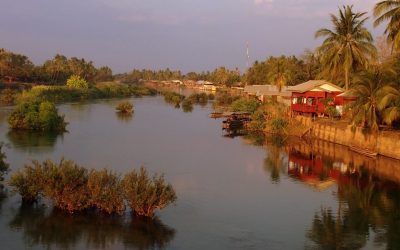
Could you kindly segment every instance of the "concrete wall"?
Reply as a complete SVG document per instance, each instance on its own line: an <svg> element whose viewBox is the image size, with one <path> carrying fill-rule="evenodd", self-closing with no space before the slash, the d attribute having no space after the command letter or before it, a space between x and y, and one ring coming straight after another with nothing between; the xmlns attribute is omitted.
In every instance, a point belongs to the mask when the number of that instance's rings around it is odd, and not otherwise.
<svg viewBox="0 0 400 250"><path fill-rule="evenodd" d="M366 149L372 152L375 152L381 155L397 159L400 159L400 132L388 131L380 131L376 134L364 134L361 128L357 128L354 130L348 125L342 122L333 122L324 120L313 122L311 118L305 117L296 117L297 120L307 127L312 127L311 133L313 137L323 140L347 146L352 146L361 149Z"/></svg>

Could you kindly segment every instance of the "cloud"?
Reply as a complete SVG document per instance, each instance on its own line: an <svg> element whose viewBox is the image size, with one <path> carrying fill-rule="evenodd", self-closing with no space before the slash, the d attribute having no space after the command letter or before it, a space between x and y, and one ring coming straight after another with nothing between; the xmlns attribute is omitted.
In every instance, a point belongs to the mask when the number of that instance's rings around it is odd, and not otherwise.
<svg viewBox="0 0 400 250"><path fill-rule="evenodd" d="M271 4L272 4L274 0L254 0L254 4L256 5Z"/></svg>

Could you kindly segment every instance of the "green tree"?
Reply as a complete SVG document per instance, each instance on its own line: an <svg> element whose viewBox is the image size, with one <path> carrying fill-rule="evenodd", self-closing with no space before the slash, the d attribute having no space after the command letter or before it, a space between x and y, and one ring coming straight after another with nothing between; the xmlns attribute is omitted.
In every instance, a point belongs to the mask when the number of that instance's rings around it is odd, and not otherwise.
<svg viewBox="0 0 400 250"><path fill-rule="evenodd" d="M364 27L364 23L369 18L365 17L366 12L360 13L362 12L353 13L353 6L343 6L342 10L339 7L339 15L337 16L331 14L331 19L333 26L333 30L323 28L317 31L315 35L316 38L325 37L322 45L316 49L321 56L321 61L323 69L322 74L332 80L344 75L344 79L346 90L349 88L350 82L350 77L351 73L360 68L368 68L369 60L376 57L376 49L373 43L373 38L369 31Z"/></svg>
<svg viewBox="0 0 400 250"><path fill-rule="evenodd" d="M380 2L375 5L374 10L374 14L375 18L374 25L375 27L387 21L387 25L384 33L387 37L387 41L392 44L392 49L398 50L400 45L400 0L386 0Z"/></svg>

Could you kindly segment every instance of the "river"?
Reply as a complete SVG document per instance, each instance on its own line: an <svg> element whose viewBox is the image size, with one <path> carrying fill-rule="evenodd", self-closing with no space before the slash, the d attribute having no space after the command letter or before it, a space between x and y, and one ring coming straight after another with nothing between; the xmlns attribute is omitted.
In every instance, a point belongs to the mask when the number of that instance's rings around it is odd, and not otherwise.
<svg viewBox="0 0 400 250"><path fill-rule="evenodd" d="M56 211L46 202L31 206L22 206L18 196L7 190L0 198L0 248L5 249L60 249L151 249L156 248L179 249L304 249L327 248L370 249L400 249L400 162L384 158L373 159L351 152L346 148L321 142L312 145L302 142L291 142L284 145L270 138L237 137L224 136L221 126L221 120L210 119L211 105L194 107L193 112L184 112L165 103L162 97L129 98L136 108L132 117L120 117L115 112L115 106L121 100L102 100L85 103L62 104L58 108L69 123L67 127L68 131L62 135L10 132L5 119L11 108L0 108L0 140L7 144L4 150L12 172L33 160L51 159L58 162L63 156L89 168L109 168L123 174L133 168L144 166L152 173L164 173L166 179L176 188L178 199L176 204L156 213L157 217L153 220L132 218L128 212L123 217L83 215L69 216Z"/></svg>

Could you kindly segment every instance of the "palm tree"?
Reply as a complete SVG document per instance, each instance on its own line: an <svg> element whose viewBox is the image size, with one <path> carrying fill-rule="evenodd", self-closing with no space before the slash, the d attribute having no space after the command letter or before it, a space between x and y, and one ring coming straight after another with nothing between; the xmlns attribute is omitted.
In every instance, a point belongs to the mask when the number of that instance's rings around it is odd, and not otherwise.
<svg viewBox="0 0 400 250"><path fill-rule="evenodd" d="M369 71L365 72L356 79L354 86L350 91L350 95L357 98L354 102L350 104L348 108L350 109L351 119L354 126L361 126L365 128L370 128L373 132L378 131L381 120L381 110L379 106L382 96L384 96L382 89L384 85L383 75L388 74L387 72L383 73L378 70L374 71Z"/></svg>
<svg viewBox="0 0 400 250"><path fill-rule="evenodd" d="M400 43L400 0L387 0L379 2L375 5L374 10L374 14L375 18L374 25L375 27L381 24L386 21L388 21L388 23L384 33L385 33L387 37L387 41L392 44L392 49L399 49Z"/></svg>
<svg viewBox="0 0 400 250"><path fill-rule="evenodd" d="M268 67L269 65L267 77L269 81L275 84L280 92L290 79L291 77L290 72L287 66L287 61L286 57L282 56L280 57L271 57L268 61Z"/></svg>
<svg viewBox="0 0 400 250"><path fill-rule="evenodd" d="M394 85L387 85L382 88L380 93L381 97L378 107L382 110L382 114L383 120L386 124L390 125L394 122L400 120L400 89Z"/></svg>
<svg viewBox="0 0 400 250"><path fill-rule="evenodd" d="M316 38L325 37L322 45L316 49L321 56L321 61L324 75L334 79L344 74L346 91L349 88L349 80L351 72L361 67L367 68L369 60L376 57L376 49L374 45L372 36L368 30L364 27L364 23L369 18L365 17L366 12L360 13L361 12L354 13L352 9L353 6L343 6L343 9L339 9L339 15L337 16L331 14L331 18L334 28L333 30L323 28L317 31L315 35Z"/></svg>

